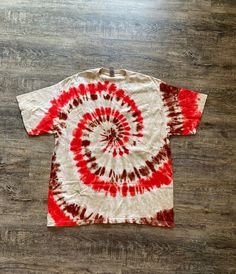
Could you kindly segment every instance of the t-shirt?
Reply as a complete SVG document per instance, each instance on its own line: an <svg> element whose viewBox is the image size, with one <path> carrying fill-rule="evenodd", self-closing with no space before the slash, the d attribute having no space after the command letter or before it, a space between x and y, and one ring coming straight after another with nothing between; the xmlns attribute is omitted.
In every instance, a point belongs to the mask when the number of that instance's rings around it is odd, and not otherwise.
<svg viewBox="0 0 236 274"><path fill-rule="evenodd" d="M196 134L208 94L173 86L155 77L122 68L113 70L109 68L100 67L81 71L51 86L16 96L25 128L29 136L48 134L53 134L55 138L55 147L52 155L51 168L48 190L48 203L47 226L76 226L92 224L108 224L126 223L150 225L158 227L174 228L173 191L173 182L172 161L170 147L170 137L176 135L185 135Z"/></svg>

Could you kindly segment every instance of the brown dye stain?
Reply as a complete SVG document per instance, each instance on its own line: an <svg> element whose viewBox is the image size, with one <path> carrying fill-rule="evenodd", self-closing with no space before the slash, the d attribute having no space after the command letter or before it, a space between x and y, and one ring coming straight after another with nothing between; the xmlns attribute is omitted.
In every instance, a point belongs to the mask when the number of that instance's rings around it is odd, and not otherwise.
<svg viewBox="0 0 236 274"><path fill-rule="evenodd" d="M80 219L84 219L85 211L86 213L86 208L83 208L83 209L80 215Z"/></svg>
<svg viewBox="0 0 236 274"><path fill-rule="evenodd" d="M97 100L98 97L97 94L91 94L91 99L93 100Z"/></svg>
<svg viewBox="0 0 236 274"><path fill-rule="evenodd" d="M134 172L130 172L129 174L128 172L128 176L131 182L132 181L135 179L135 173Z"/></svg>
<svg viewBox="0 0 236 274"><path fill-rule="evenodd" d="M89 140L83 140L82 142L82 146L87 147L85 146L89 146L90 142Z"/></svg>
<svg viewBox="0 0 236 274"><path fill-rule="evenodd" d="M148 167L149 167L152 172L156 171L155 170L153 163L147 160L146 162L145 162Z"/></svg>
<svg viewBox="0 0 236 274"><path fill-rule="evenodd" d="M108 94L103 96L105 100L109 100L110 99L110 95Z"/></svg>
<svg viewBox="0 0 236 274"><path fill-rule="evenodd" d="M88 156L86 157L90 158L92 153L91 152L89 149L87 152L86 150L85 156Z"/></svg>
<svg viewBox="0 0 236 274"><path fill-rule="evenodd" d="M134 167L134 171L137 177L140 178L141 178L141 177L136 167Z"/></svg>
<svg viewBox="0 0 236 274"><path fill-rule="evenodd" d="M127 174L126 169L124 169L122 175L121 174L120 179L126 181Z"/></svg>
<svg viewBox="0 0 236 274"><path fill-rule="evenodd" d="M114 170L110 169L109 176L110 178L112 175L113 171Z"/></svg>
<svg viewBox="0 0 236 274"><path fill-rule="evenodd" d="M101 171L100 176L103 176L105 173L105 167L102 167Z"/></svg>
<svg viewBox="0 0 236 274"><path fill-rule="evenodd" d="M95 172L94 174L96 175L100 175L99 174L101 170L101 167L99 167Z"/></svg>
<svg viewBox="0 0 236 274"><path fill-rule="evenodd" d="M91 168L92 169L97 169L98 167L97 163L92 163Z"/></svg>
<svg viewBox="0 0 236 274"><path fill-rule="evenodd" d="M75 204L70 204L72 205L66 205L65 208L66 211L72 214L73 217L78 216L80 212L80 206L79 206Z"/></svg>
<svg viewBox="0 0 236 274"><path fill-rule="evenodd" d="M73 104L76 108L79 104L79 103L77 99L75 99L73 100Z"/></svg>
<svg viewBox="0 0 236 274"><path fill-rule="evenodd" d="M147 166L144 166L139 168L139 172L140 172L142 176L148 176L149 172L149 170Z"/></svg>
<svg viewBox="0 0 236 274"><path fill-rule="evenodd" d="M60 112L59 115L59 119L66 120L67 118L67 114L63 112Z"/></svg>
<svg viewBox="0 0 236 274"><path fill-rule="evenodd" d="M87 163L91 162L96 161L96 157L92 157L88 159L87 162Z"/></svg>
<svg viewBox="0 0 236 274"><path fill-rule="evenodd" d="M142 129L142 125L138 123L136 127L136 130L139 131Z"/></svg>

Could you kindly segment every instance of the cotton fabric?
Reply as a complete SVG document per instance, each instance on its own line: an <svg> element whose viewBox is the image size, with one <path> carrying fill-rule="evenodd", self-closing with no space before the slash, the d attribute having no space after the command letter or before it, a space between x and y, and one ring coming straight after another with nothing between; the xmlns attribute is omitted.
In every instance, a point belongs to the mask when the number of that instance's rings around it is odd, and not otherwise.
<svg viewBox="0 0 236 274"><path fill-rule="evenodd" d="M170 147L170 137L176 135L187 135L196 134L207 98L207 94L171 85L155 77L122 68L115 70L114 76L110 76L108 68L100 67L79 72L51 86L16 96L25 128L29 136L48 134L53 134L55 138L55 146L52 157L51 169L48 192L48 203L47 226L75 226L99 223L125 223L144 224L169 228L175 228L173 202L173 182L172 161Z"/></svg>

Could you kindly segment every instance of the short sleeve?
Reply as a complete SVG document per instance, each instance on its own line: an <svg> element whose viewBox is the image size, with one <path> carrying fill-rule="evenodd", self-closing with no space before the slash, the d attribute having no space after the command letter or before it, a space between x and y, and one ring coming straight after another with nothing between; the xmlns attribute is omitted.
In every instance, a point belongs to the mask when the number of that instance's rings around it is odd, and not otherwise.
<svg viewBox="0 0 236 274"><path fill-rule="evenodd" d="M56 98L64 92L64 97L66 97L65 89L69 88L76 78L78 74L75 74L53 85L40 89L16 96L16 97L21 114L24 126L29 136L33 135L54 134L57 130L56 118L60 113L60 101Z"/></svg>
<svg viewBox="0 0 236 274"><path fill-rule="evenodd" d="M20 109L23 122L26 130L29 135L41 135L46 133L50 134L54 132L53 127L53 123L51 123L50 115L52 115L51 110L51 105L52 107L51 101L57 92L57 84L52 86L33 91L23 94L16 96L17 101Z"/></svg>
<svg viewBox="0 0 236 274"><path fill-rule="evenodd" d="M160 82L160 91L162 95L163 101L166 108L168 130L170 135L187 135L196 134L198 127L200 123L203 112L208 95L204 93L199 92L183 88L170 85L164 82Z"/></svg>

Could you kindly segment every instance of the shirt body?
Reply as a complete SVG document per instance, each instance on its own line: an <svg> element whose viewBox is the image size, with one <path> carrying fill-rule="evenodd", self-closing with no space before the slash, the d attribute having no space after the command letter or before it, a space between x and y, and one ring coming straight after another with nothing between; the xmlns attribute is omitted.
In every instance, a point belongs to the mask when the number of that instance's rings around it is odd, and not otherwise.
<svg viewBox="0 0 236 274"><path fill-rule="evenodd" d="M171 228L175 227L173 204L173 182L172 161L170 147L170 137L174 135L188 135L196 133L203 111L207 95L202 93L172 86L157 78L140 73L124 69L115 70L114 76L109 74L109 69L101 67L82 71L65 79L54 85L17 96L17 100L19 105L26 130L29 136L48 134L55 134L55 146L52 157L51 169L48 192L48 203L47 226L73 226L97 223L127 223L146 224Z"/></svg>

